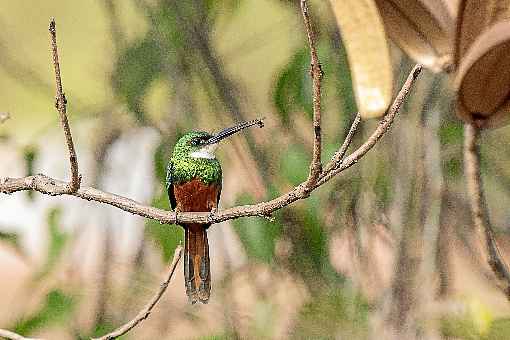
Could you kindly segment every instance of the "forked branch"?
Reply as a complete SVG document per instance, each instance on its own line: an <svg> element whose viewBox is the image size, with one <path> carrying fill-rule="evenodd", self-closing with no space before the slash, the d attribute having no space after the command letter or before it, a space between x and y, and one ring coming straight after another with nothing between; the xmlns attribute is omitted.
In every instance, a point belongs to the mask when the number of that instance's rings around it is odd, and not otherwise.
<svg viewBox="0 0 510 340"><path fill-rule="evenodd" d="M369 151L374 147L379 140L389 129L422 69L421 65L415 65L388 111L377 128L365 142L346 158L345 155L361 119L357 115L343 144L328 163L323 172L321 160L321 80L323 75L317 54L315 34L311 26L306 0L301 0L301 8L306 30L310 50L313 99L313 126L314 130L313 153L309 174L306 180L289 192L271 200L252 205L239 206L224 210L207 213L178 213L144 205L128 198L89 187L81 187L76 154L67 116L66 101L62 86L56 38L55 21L51 19L50 28L51 43L56 83L56 104L66 139L70 162L71 182L67 183L41 174L19 178L0 177L0 193L11 194L19 191L32 190L51 196L68 195L87 200L110 205L139 216L156 220L164 224L176 224L193 223L212 224L242 217L255 216L268 217L274 212L287 206L298 200L307 198L310 193L338 174L355 164ZM166 279L157 293L135 318L113 332L99 339L112 339L128 332L148 316L165 291L173 275L176 266L181 256L181 248L178 247Z"/></svg>
<svg viewBox="0 0 510 340"><path fill-rule="evenodd" d="M156 220L165 224L198 223L204 224L221 222L242 217L255 216L266 217L296 201L308 197L303 187L306 181L287 193L272 200L256 204L235 207L210 213L178 213L144 205L128 198L89 187L83 187L72 193L68 192L66 183L42 174L20 178L0 178L0 192L7 194L25 190L33 190L52 196L67 194L83 199L111 205L136 215ZM323 173L320 179L315 185L312 191L319 187L335 176L358 162L366 153L372 149L383 135L388 131L407 96L422 69L422 65L415 65L387 113L382 119L376 129L366 141L352 153L336 165L326 166L332 170ZM335 163L336 159L329 161Z"/></svg>
<svg viewBox="0 0 510 340"><path fill-rule="evenodd" d="M70 163L72 179L69 184L42 174L20 178L0 178L0 193L11 194L19 191L30 190L53 196L66 194L90 201L94 201L114 206L125 211L144 217L156 220L165 224L200 223L204 224L217 223L241 217L256 216L268 217L274 212L298 200L308 197L311 192L335 176L358 162L378 141L389 129L419 74L422 69L421 65L416 65L411 72L385 116L368 140L349 156L344 158L346 152L352 140L355 131L360 122L359 114L355 119L345 141L326 166L325 171L322 171L321 160L321 139L320 122L321 110L320 99L322 73L317 54L315 43L315 34L311 26L308 7L305 0L301 0L301 8L307 34L311 57L311 72L313 80L313 102L314 116L313 120L314 132L314 149L308 178L290 192L271 200L252 205L240 206L210 213L178 213L147 206L128 198L89 187L80 187L80 179L76 155L66 112L66 102L62 87L57 49L55 23L52 18L50 25L51 42L55 72L57 97L57 105L65 134L70 157Z"/></svg>

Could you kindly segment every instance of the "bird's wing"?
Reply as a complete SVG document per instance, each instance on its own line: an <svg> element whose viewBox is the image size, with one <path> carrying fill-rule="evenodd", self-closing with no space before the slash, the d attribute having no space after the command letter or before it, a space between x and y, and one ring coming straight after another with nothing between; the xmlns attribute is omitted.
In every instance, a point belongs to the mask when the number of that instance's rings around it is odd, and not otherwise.
<svg viewBox="0 0 510 340"><path fill-rule="evenodd" d="M217 206L219 206L220 196L221 198L222 184L222 177L223 179L222 170L220 166L220 180L218 186L219 184L219 189L217 195L217 203L216 201Z"/></svg>
<svg viewBox="0 0 510 340"><path fill-rule="evenodd" d="M166 179L166 187L170 203L173 210L176 208L177 204L174 193L174 187L172 177L173 169L173 165L171 161L168 164L167 168Z"/></svg>

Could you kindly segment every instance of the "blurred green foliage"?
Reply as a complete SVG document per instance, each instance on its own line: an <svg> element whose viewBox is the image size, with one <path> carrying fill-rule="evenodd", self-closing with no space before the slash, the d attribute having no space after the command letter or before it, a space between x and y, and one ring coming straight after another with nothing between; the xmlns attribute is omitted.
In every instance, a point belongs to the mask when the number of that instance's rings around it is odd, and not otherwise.
<svg viewBox="0 0 510 340"><path fill-rule="evenodd" d="M44 264L34 278L34 282L38 281L49 274L55 267L55 266L60 259L64 249L69 239L69 235L60 230L60 226L61 210L57 208L53 208L48 211L47 220L49 242L48 244L47 253Z"/></svg>
<svg viewBox="0 0 510 340"><path fill-rule="evenodd" d="M0 231L0 241L4 242L13 246L17 249L20 249L19 239L19 235L16 233L15 233Z"/></svg>
<svg viewBox="0 0 510 340"><path fill-rule="evenodd" d="M23 151L23 154L25 162L25 172L27 176L35 175L34 174L34 164L36 159L37 153L37 149L34 145L30 145L26 147L25 147ZM30 200L34 198L35 191L27 191L27 194Z"/></svg>
<svg viewBox="0 0 510 340"><path fill-rule="evenodd" d="M345 287L343 290L336 289L332 290L325 289L317 293L315 297L301 309L297 326L293 331L292 338L297 339L334 339L338 338L353 339L368 339L368 321L369 305L361 296Z"/></svg>
<svg viewBox="0 0 510 340"><path fill-rule="evenodd" d="M379 208L383 210L393 203L395 159L392 148L395 144L380 145L378 157L371 158L370 168L364 171L350 170L342 177L344 186L333 180L328 187L316 192L309 198L274 214L271 220L260 217L240 218L231 222L250 261L283 266L305 282L311 297L299 313L292 337L304 339L325 339L334 338L363 339L368 337L370 305L330 264L330 235L350 226L345 224L346 216L355 215L357 198L361 190L373 192L376 199L365 214L369 215ZM171 126L172 131L160 130L164 136L153 157L156 181L152 206L169 210L168 196L164 186L169 153L177 135L185 130L193 128L199 114L211 116L213 112L228 112L233 120L240 119L240 112L232 112L245 95L221 62L214 40L215 26L220 20L227 21L243 2L239 1L169 1L136 4L145 17L148 26L140 35L126 42L116 55L110 79L116 99L124 105L139 125L151 125L144 103L154 83L166 79L165 91L175 94L180 86L191 90L186 95L191 103L200 108L190 110ZM294 121L304 113L308 120L312 115L312 105L309 50L304 41L289 51L289 57L272 77L273 85L268 95L279 123L290 135L288 142L275 148L272 142L262 145L253 156L267 186L268 200L303 182L308 174L310 152L297 135ZM323 110L333 114L324 115L324 159L332 155L345 136L356 111L351 75L340 35L317 14L317 27L321 27L318 44L320 57L325 74L323 90ZM42 305L35 313L19 321L13 329L22 334L30 334L44 327L68 320L77 305L75 298L56 288L49 293ZM462 177L462 123L445 113L438 131L442 154L442 171L450 180ZM461 317L441 319L442 335L464 339L510 339L510 322L506 319L492 320L487 329L481 331L476 318ZM52 208L47 217L49 240L46 261L36 279L42 278L52 271L71 237L60 230L60 210ZM163 261L167 262L172 258L176 246L183 242L183 228L146 220L145 235L159 247ZM38 149L28 146L24 151L26 174L33 174ZM273 311L270 304L259 303L257 312L261 321L270 323ZM277 256L278 240L290 241L289 257L281 261ZM255 203L254 197L243 191L235 199L235 205ZM113 329L113 325L102 323L95 326L91 336L97 336ZM18 246L17 234L0 233L0 239ZM235 336L228 330L201 339L227 339ZM266 156L278 166L268 170ZM416 115L407 103L403 114ZM329 210L334 210L333 222L326 221ZM295 13L295 3L287 1L288 8ZM261 330L260 337L271 337ZM251 43L256 43L257 38L249 37ZM208 121L222 121L215 116ZM409 68L404 59L402 69ZM359 135L353 144L361 142ZM405 77L402 72L398 84ZM264 42L268 37L257 37ZM365 133L360 127L358 135Z"/></svg>
<svg viewBox="0 0 510 340"><path fill-rule="evenodd" d="M310 65L309 49L302 47L295 51L287 65L284 66L278 77L274 88L273 99L276 109L285 125L289 125L290 116L295 112L305 112L310 119L312 116L312 98L310 90L311 86L311 78L309 73Z"/></svg>
<svg viewBox="0 0 510 340"><path fill-rule="evenodd" d="M144 122L145 116L143 105L143 98L152 82L159 76L162 69L162 65L161 60L162 52L157 40L151 35L147 35L143 39L135 41L122 52L117 61L115 70L112 75L113 86L117 95L121 100L125 101L128 108L135 116L139 122Z"/></svg>
<svg viewBox="0 0 510 340"><path fill-rule="evenodd" d="M184 235L182 228L174 225L170 226L161 224L159 222L152 220L147 220L146 223L145 233L157 243L162 252L162 257L165 262L167 262L172 258L177 245L183 243ZM167 192L164 184L166 180L166 168L169 157L167 143L163 142L157 147L154 157L154 166L157 183L156 195L153 199L152 206L167 210L170 206Z"/></svg>
<svg viewBox="0 0 510 340"><path fill-rule="evenodd" d="M237 219L233 221L233 226L239 237L243 245L247 255L254 260L266 263L272 263L274 260L275 243L281 233L280 215L280 214L272 221L262 218L255 218ZM248 194L240 197L236 203L239 205L251 204L255 202Z"/></svg>
<svg viewBox="0 0 510 340"><path fill-rule="evenodd" d="M481 327L480 322L480 316L473 317L463 316L457 317L446 317L441 320L441 332L443 336L448 337L465 340L495 340L510 339L510 319L506 318L500 318L488 321L484 327Z"/></svg>
<svg viewBox="0 0 510 340"><path fill-rule="evenodd" d="M39 310L34 313L30 316L18 321L14 328L13 328L16 333L26 335L30 334L42 328L46 328L62 323L71 318L76 302L74 298L68 295L59 289L55 289L48 293L45 300Z"/></svg>

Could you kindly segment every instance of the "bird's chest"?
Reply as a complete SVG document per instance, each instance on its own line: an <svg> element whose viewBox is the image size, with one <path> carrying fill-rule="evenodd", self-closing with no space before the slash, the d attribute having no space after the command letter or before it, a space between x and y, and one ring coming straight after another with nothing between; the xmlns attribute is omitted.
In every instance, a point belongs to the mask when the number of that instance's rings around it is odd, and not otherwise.
<svg viewBox="0 0 510 340"><path fill-rule="evenodd" d="M190 181L177 184L174 184L174 195L176 203L176 211L185 212L206 212L210 211L214 208L217 208L220 189L221 189L220 184L214 183L206 184L199 179L194 179Z"/></svg>

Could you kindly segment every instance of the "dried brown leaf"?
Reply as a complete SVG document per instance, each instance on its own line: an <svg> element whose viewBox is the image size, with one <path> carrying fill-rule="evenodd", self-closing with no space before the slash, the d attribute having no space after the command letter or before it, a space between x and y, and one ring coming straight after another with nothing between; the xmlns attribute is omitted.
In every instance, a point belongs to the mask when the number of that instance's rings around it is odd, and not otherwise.
<svg viewBox="0 0 510 340"><path fill-rule="evenodd" d="M461 0L459 4L455 45L455 61L457 66L463 61L461 60L478 36L492 25L500 21L510 19L510 1L506 0Z"/></svg>
<svg viewBox="0 0 510 340"><path fill-rule="evenodd" d="M341 31L342 39L346 49L352 76L355 96L359 111L363 119L382 116L390 104L392 92L393 76L389 48L382 20L374 0L330 0L336 19Z"/></svg>
<svg viewBox="0 0 510 340"><path fill-rule="evenodd" d="M458 90L457 103L459 116L464 120L470 122L475 122L479 127L488 128L498 127L507 123L510 111L510 20L499 22L483 32L471 45L462 58L458 70L456 85Z"/></svg>
<svg viewBox="0 0 510 340"><path fill-rule="evenodd" d="M377 5L381 13L387 31L390 37L412 58L432 70L436 72L449 68L452 58L453 50L452 46L453 28L453 21L447 6L443 0L376 0Z"/></svg>
<svg viewBox="0 0 510 340"><path fill-rule="evenodd" d="M462 0L444 0L444 2L451 18L453 18L455 22L456 17L457 18L460 2Z"/></svg>

